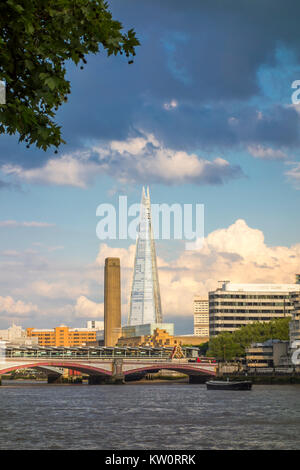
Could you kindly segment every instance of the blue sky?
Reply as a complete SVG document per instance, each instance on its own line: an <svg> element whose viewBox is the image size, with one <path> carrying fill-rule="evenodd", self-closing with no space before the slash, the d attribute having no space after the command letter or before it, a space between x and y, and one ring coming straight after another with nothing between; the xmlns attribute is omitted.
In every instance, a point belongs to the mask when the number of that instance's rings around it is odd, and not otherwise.
<svg viewBox="0 0 300 470"><path fill-rule="evenodd" d="M2 273L0 279L0 326L7 327L13 320L25 326L54 326L59 322L81 326L88 319L101 317L103 310L103 256L119 255L123 264L123 312L126 317L134 248L131 241L105 241L103 247L96 236L96 207L105 201L117 205L119 194L127 194L129 203L139 202L142 186L149 184L152 201L158 203L203 203L205 207L205 236L207 241L203 252L185 254L182 244L157 243L163 306L166 321L176 321L177 333L189 333L192 328L192 299L194 294L205 294L221 279L280 282L292 282L294 273L299 270L300 134L300 108L291 102L292 82L300 78L300 37L297 19L300 7L291 0L286 2L263 0L222 2L217 0L180 2L176 0L141 2L134 0L110 0L113 16L122 22L125 29L134 27L141 43L132 66L122 57L107 57L102 53L88 57L84 71L68 63L67 70L72 92L69 100L56 115L67 143L55 156L53 148L45 152L18 143L17 136L0 136L0 233ZM180 300L183 295L188 299L184 306Z"/></svg>

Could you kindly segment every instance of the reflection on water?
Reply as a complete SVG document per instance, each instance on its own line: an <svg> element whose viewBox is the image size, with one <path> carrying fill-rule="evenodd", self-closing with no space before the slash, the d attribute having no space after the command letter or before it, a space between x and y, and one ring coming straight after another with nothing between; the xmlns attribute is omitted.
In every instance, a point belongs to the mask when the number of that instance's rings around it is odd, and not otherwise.
<svg viewBox="0 0 300 470"><path fill-rule="evenodd" d="M268 386L253 386L252 391L207 391L205 385L197 385L166 383L156 384L128 384L119 386L107 385L50 385L36 382L28 383L6 381L0 389L0 449L159 449L298 449L300 445L300 385Z"/></svg>

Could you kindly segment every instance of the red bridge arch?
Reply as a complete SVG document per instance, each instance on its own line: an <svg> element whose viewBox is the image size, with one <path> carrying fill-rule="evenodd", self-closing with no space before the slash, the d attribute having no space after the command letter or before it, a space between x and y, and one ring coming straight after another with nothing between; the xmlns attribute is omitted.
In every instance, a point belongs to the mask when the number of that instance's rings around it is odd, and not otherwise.
<svg viewBox="0 0 300 470"><path fill-rule="evenodd" d="M38 362L21 364L3 369L0 370L0 375L16 370L21 369L41 367L47 368L47 366L52 367L57 367L75 370L84 373L91 375L100 375L111 376L113 372L105 370L99 367L95 367L82 364L60 361L62 362Z"/></svg>

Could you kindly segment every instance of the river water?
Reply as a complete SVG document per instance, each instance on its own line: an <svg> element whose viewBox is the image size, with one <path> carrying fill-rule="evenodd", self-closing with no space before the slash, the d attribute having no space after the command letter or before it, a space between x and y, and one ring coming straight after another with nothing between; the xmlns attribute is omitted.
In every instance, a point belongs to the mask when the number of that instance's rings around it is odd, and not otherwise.
<svg viewBox="0 0 300 470"><path fill-rule="evenodd" d="M265 386L256 384L251 391L207 391L205 385L165 383L110 385L54 385L6 381L0 388L0 449L97 449L114 450L137 449L163 450L168 449L182 450L221 449L300 449L300 385Z"/></svg>

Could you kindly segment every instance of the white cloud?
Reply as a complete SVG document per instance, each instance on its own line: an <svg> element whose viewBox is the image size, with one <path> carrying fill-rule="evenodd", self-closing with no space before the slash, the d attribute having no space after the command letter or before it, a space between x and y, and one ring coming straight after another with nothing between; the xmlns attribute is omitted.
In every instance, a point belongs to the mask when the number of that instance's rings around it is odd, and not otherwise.
<svg viewBox="0 0 300 470"><path fill-rule="evenodd" d="M55 226L56 225L52 223L33 221L27 221L29 222L24 221L8 220L3 220L5 221L0 221L0 227L27 227L42 228L46 228Z"/></svg>
<svg viewBox="0 0 300 470"><path fill-rule="evenodd" d="M89 288L86 282L83 282L76 285L73 281L69 282L62 279L56 282L49 282L44 280L40 280L35 282L31 285L31 290L37 295L43 297L54 299L61 298L72 299L77 296L81 294L89 294Z"/></svg>
<svg viewBox="0 0 300 470"><path fill-rule="evenodd" d="M12 314L16 316L26 316L30 313L35 312L38 310L37 306L32 304L33 303L26 303L20 300L15 301L12 297L9 296L5 297L1 297L0 295L0 312L3 313L8 314Z"/></svg>
<svg viewBox="0 0 300 470"><path fill-rule="evenodd" d="M106 145L105 152L102 145L93 147L93 151L99 155L100 161L109 162L109 170L112 176L117 177L122 183L135 182L143 183L157 182L168 184L183 184L187 183L202 184L221 184L230 179L242 176L241 167L233 166L227 161L221 158L216 158L211 161L200 157L193 153L188 153L184 151L178 151L168 148L163 145L151 134L143 134L143 137L130 138L125 141L114 141Z"/></svg>
<svg viewBox="0 0 300 470"><path fill-rule="evenodd" d="M256 228L249 227L245 220L239 219L229 226L213 231L205 238L202 249L195 251L182 251L170 261L163 254L161 250L167 242L157 242L158 260L158 269L164 318L167 322L172 317L192 316L193 296L197 294L204 295L217 287L219 280L230 280L234 282L294 282L294 274L300 271L300 243L290 247L284 246L268 246L265 242L263 232ZM36 312L39 305L39 317L45 327L63 322L75 326L80 324L80 319L102 319L103 313L104 263L106 257L121 257L122 313L124 321L127 315L131 288L135 248L135 243L126 248L113 248L102 242L95 264L88 266L79 266L74 264L62 267L58 264L35 255L23 258L12 253L12 258L3 259L0 277L2 293L4 297L0 297L0 306L5 304L6 315L26 315L33 318L32 312ZM22 298L23 302L12 300Z"/></svg>
<svg viewBox="0 0 300 470"><path fill-rule="evenodd" d="M167 110L171 110L178 107L178 102L174 99L173 99L169 102L164 103L163 107Z"/></svg>
<svg viewBox="0 0 300 470"><path fill-rule="evenodd" d="M25 169L20 166L4 165L1 169L4 174L14 177L21 181L28 183L72 186L84 188L93 181L95 175L99 170L99 166L93 162L89 160L89 156L85 152L81 153L76 152L72 155L64 155L60 158L52 159L48 160L46 164L41 168Z"/></svg>
<svg viewBox="0 0 300 470"><path fill-rule="evenodd" d="M5 250L0 253L2 256L9 257L18 257L20 256L20 252L19 252L15 250Z"/></svg>
<svg viewBox="0 0 300 470"><path fill-rule="evenodd" d="M282 151L278 149L277 150L269 147L265 147L261 145L252 145L247 147L250 154L256 158L259 158L267 160L283 160L288 158L288 155Z"/></svg>
<svg viewBox="0 0 300 470"><path fill-rule="evenodd" d="M300 104L298 103L296 104L289 104L284 107L289 108L291 108L295 110L299 115L300 113Z"/></svg>
<svg viewBox="0 0 300 470"><path fill-rule="evenodd" d="M239 119L238 119L234 117L230 117L229 119L228 117L228 123L231 125L237 125L239 123Z"/></svg>
<svg viewBox="0 0 300 470"><path fill-rule="evenodd" d="M90 300L86 297L85 296L81 296L77 299L75 307L75 317L78 318L82 318L91 319L96 318L98 319L103 318L104 312L104 305L103 303L99 303L99 304Z"/></svg>
<svg viewBox="0 0 300 470"><path fill-rule="evenodd" d="M218 157L211 161L194 154L167 148L156 139L154 135L140 132L141 136L120 141L112 141L108 143L101 142L87 150L51 159L42 168L26 169L19 166L5 165L0 168L4 174L23 182L38 184L66 185L84 188L93 182L96 175L103 174L108 174L120 182L125 183L146 183L157 182L167 184L183 184L187 183L200 184L222 184L230 179L243 176L240 166L231 165L228 161Z"/></svg>
<svg viewBox="0 0 300 470"><path fill-rule="evenodd" d="M202 249L198 251L184 251L174 260L169 262L158 257L158 269L164 318L179 316L192 316L193 298L194 294L207 295L208 291L213 290L217 287L219 280L230 280L234 282L274 282L293 283L295 275L300 269L300 243L290 247L283 247L279 246L271 247L265 244L264 235L261 230L249 227L244 220L240 219L227 228L216 230L209 234L205 240ZM106 256L120 257L121 263L121 275L123 283L122 289L129 297L131 286L135 246L131 245L128 250L124 249L110 248L102 243L97 259L102 265Z"/></svg>
<svg viewBox="0 0 300 470"><path fill-rule="evenodd" d="M51 246L47 247L48 252L52 252L59 251L64 249L64 246L60 245L56 246Z"/></svg>
<svg viewBox="0 0 300 470"><path fill-rule="evenodd" d="M290 164L294 166L293 168L288 171L285 172L285 174L288 178L290 182L294 185L295 188L299 190L300 188L300 163L298 162L290 162Z"/></svg>

